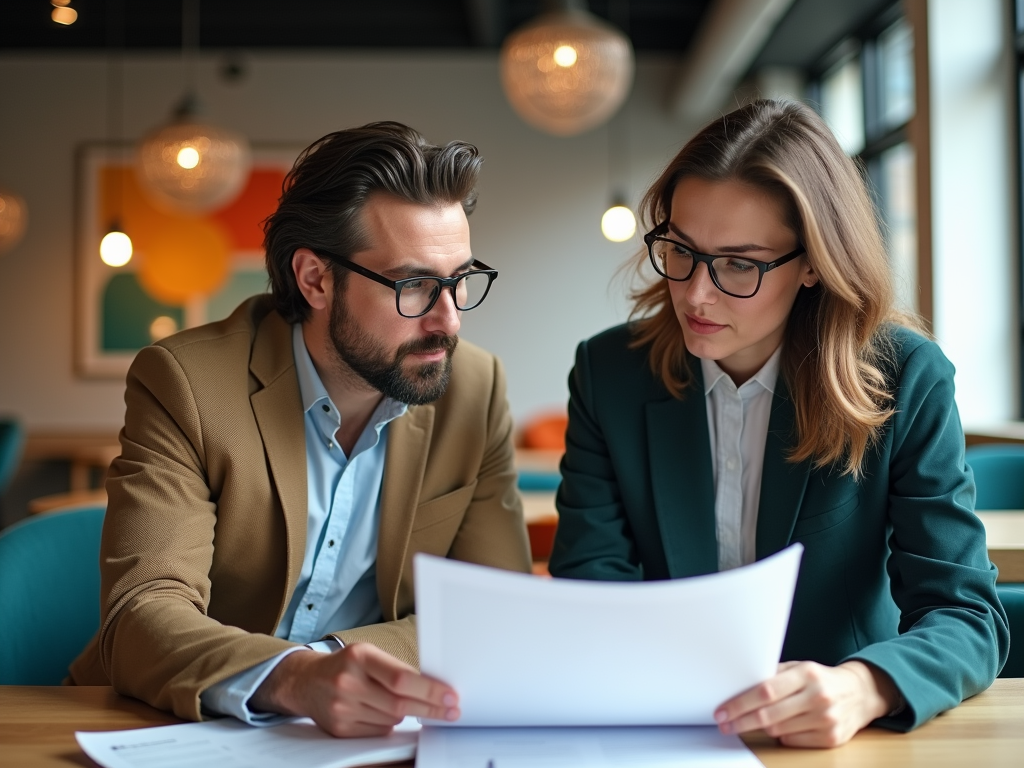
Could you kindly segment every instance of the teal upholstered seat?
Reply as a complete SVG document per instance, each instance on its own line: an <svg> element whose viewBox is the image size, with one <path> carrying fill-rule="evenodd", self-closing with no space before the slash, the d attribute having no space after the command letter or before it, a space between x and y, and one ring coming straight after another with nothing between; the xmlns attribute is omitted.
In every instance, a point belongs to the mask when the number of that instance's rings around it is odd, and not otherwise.
<svg viewBox="0 0 1024 768"><path fill-rule="evenodd" d="M17 468L20 461L24 438L23 430L16 420L0 420L0 496L4 493Z"/></svg>
<svg viewBox="0 0 1024 768"><path fill-rule="evenodd" d="M69 664L86 645L98 628L100 609L99 549L104 507L90 507L61 512L50 512L20 522L0 532L0 684L37 685L57 685L66 677Z"/></svg>
<svg viewBox="0 0 1024 768"><path fill-rule="evenodd" d="M976 510L1024 509L1024 445L1014 444L986 444L969 447L966 452L966 460L973 470L977 489Z"/></svg>
<svg viewBox="0 0 1024 768"><path fill-rule="evenodd" d="M1006 611L1009 623L1010 635L1009 657L999 677L1024 677L1024 585L1014 584L999 584L997 588L998 596Z"/></svg>
<svg viewBox="0 0 1024 768"><path fill-rule="evenodd" d="M977 490L976 510L995 510L1024 509L1024 445L1012 444L986 444L967 448L966 459L974 473ZM1008 616L1011 637L1009 658L999 677L1024 677L1024 584L999 584L996 589Z"/></svg>
<svg viewBox="0 0 1024 768"><path fill-rule="evenodd" d="M518 487L521 491L528 492L549 492L557 490L561 481L561 477L560 473L556 471L552 472L533 470L520 470L518 474Z"/></svg>

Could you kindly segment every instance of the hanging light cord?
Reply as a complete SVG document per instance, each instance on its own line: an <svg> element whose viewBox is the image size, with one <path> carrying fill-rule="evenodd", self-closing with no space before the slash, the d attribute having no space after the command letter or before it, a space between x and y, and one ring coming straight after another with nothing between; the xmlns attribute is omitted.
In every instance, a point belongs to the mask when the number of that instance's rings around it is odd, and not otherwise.
<svg viewBox="0 0 1024 768"><path fill-rule="evenodd" d="M108 140L112 142L119 148L123 138L123 59L125 31L124 6L123 0L108 0L107 39L108 49L115 52L108 55L108 87L107 132ZM124 203L124 172L118 174L116 194L115 225L120 230Z"/></svg>
<svg viewBox="0 0 1024 768"><path fill-rule="evenodd" d="M185 75L185 89L186 97L195 99L198 79L198 69L200 45L200 0L182 0L182 47L181 54L183 71Z"/></svg>

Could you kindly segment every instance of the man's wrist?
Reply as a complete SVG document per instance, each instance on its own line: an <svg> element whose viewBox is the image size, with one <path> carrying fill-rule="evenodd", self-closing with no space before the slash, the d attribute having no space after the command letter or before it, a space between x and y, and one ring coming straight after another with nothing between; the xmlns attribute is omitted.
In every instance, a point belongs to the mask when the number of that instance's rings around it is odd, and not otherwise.
<svg viewBox="0 0 1024 768"><path fill-rule="evenodd" d="M283 658L280 662L254 693L249 702L249 708L255 712L268 712L291 716L302 715L295 692L297 688L294 684L305 665L315 658L317 651L303 649L294 652Z"/></svg>

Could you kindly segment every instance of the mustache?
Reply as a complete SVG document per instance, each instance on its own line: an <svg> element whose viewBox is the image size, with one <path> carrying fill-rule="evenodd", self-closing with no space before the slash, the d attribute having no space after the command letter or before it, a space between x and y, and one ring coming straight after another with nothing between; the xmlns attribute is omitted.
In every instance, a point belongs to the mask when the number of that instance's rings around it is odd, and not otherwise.
<svg viewBox="0 0 1024 768"><path fill-rule="evenodd" d="M408 354L427 353L439 351L444 351L451 355L458 343L459 339L458 335L435 335L408 342L400 346L396 354L396 359L400 359Z"/></svg>

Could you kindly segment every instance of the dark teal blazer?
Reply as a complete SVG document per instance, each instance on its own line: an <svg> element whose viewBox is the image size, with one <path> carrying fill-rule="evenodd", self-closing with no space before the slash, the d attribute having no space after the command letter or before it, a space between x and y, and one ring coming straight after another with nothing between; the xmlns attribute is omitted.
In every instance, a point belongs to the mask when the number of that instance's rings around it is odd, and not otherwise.
<svg viewBox="0 0 1024 768"><path fill-rule="evenodd" d="M996 570L987 556L984 528L973 512L975 491L972 473L964 459L964 437L954 401L953 368L936 344L906 329L890 328L895 355L886 371L897 409L866 461L864 478L858 482L838 470L788 462L785 457L795 443L794 408L781 377L774 396L767 435L756 536L756 556L761 559L799 540L805 548L781 660L811 660L830 665L857 658L877 666L892 678L908 705L901 714L878 723L906 731L989 686L1007 659L1009 640L1006 617L995 593ZM581 344L570 379L569 425L557 503L560 519L550 564L553 576L597 580L660 580L705 574L718 571L714 489L706 407L699 361L690 360L696 383L679 400L672 397L648 366L648 349L629 349L629 326L617 326Z"/></svg>

